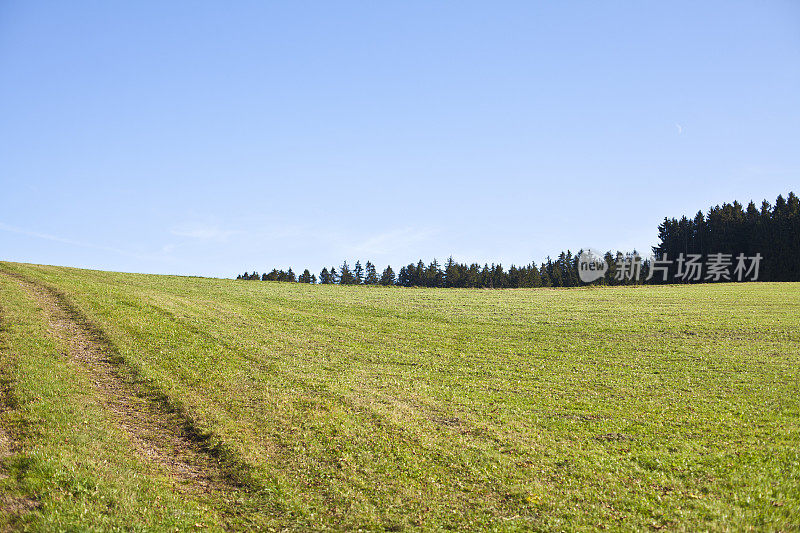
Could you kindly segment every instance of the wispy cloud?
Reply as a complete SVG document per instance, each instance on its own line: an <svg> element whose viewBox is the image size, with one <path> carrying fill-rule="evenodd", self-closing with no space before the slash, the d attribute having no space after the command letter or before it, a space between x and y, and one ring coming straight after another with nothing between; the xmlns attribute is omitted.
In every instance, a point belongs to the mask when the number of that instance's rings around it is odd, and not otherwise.
<svg viewBox="0 0 800 533"><path fill-rule="evenodd" d="M683 132L683 127L681 124L677 123L675 123L675 128L676 126L679 135L681 135Z"/></svg>
<svg viewBox="0 0 800 533"><path fill-rule="evenodd" d="M2 223L0 223L0 231L5 231L10 233L14 233L40 239L47 240L80 247L101 250L139 259L145 259L147 256L133 252L127 250L84 242L58 236L50 234L32 231Z"/></svg>

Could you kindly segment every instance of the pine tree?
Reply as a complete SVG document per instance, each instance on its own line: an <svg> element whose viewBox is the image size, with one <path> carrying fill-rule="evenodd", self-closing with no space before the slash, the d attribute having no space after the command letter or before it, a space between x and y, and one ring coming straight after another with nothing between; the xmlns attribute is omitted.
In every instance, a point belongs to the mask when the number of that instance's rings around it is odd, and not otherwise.
<svg viewBox="0 0 800 533"><path fill-rule="evenodd" d="M438 262L435 257L425 270L423 280L424 286L431 287L439 287L443 286L443 275Z"/></svg>
<svg viewBox="0 0 800 533"><path fill-rule="evenodd" d="M404 287L412 287L414 284L414 265L410 263L410 265L402 267L399 272L397 278L397 284Z"/></svg>
<svg viewBox="0 0 800 533"><path fill-rule="evenodd" d="M369 285L374 285L378 284L378 278L375 267L370 261L366 261L364 284Z"/></svg>
<svg viewBox="0 0 800 533"><path fill-rule="evenodd" d="M552 287L562 287L560 277L557 272L555 265L550 257L548 256L544 265L543 263L543 278L545 278L544 272L546 272L547 286Z"/></svg>
<svg viewBox="0 0 800 533"><path fill-rule="evenodd" d="M357 260L355 264L354 271L355 284L362 284L364 277L364 270L359 260Z"/></svg>
<svg viewBox="0 0 800 533"><path fill-rule="evenodd" d="M446 262L443 274L443 287L457 287L459 280L459 269L452 256L450 256Z"/></svg>
<svg viewBox="0 0 800 533"><path fill-rule="evenodd" d="M539 269L541 281L541 287L551 287L552 283L549 274L546 263L542 263L540 269Z"/></svg>
<svg viewBox="0 0 800 533"><path fill-rule="evenodd" d="M380 281L380 285L387 286L394 285L396 281L395 278L395 274L391 267L392 266L387 266L383 272Z"/></svg>
<svg viewBox="0 0 800 533"><path fill-rule="evenodd" d="M356 283L356 279L345 260L340 268L339 283L342 285L351 285Z"/></svg>
<svg viewBox="0 0 800 533"><path fill-rule="evenodd" d="M424 262L420 259L416 265L413 269L412 282L412 286L425 286L425 272L426 268Z"/></svg>
<svg viewBox="0 0 800 533"><path fill-rule="evenodd" d="M543 281L540 270L537 267L535 263L531 263L528 268L527 278L529 281L528 287L539 287L543 286Z"/></svg>
<svg viewBox="0 0 800 533"><path fill-rule="evenodd" d="M328 267L323 267L322 271L320 273L319 279L321 284L330 284L332 283L331 278L331 276L327 268Z"/></svg>
<svg viewBox="0 0 800 533"><path fill-rule="evenodd" d="M485 263L480 273L480 279L478 287L483 288L493 288L492 281L492 270L487 263Z"/></svg>

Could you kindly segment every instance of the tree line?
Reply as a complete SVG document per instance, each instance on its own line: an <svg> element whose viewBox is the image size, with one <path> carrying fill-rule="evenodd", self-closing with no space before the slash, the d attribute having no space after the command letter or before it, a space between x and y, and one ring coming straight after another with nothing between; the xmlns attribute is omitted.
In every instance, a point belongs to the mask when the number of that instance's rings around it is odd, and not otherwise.
<svg viewBox="0 0 800 533"><path fill-rule="evenodd" d="M800 201L792 191L786 199L779 195L774 206L765 200L758 209L752 201L745 209L738 202L710 208L708 213L698 212L694 218L666 218L658 227L659 244L652 249L652 258L641 258L637 252L606 252L603 258L608 272L594 283L609 285L706 281L711 279L701 276L693 280L680 277L682 261L693 256L707 258L714 254L722 254L733 266L739 253L749 257L761 254L758 279L765 281L800 281ZM370 260L363 264L358 261L351 267L346 260L340 266L324 267L317 277L306 268L298 277L290 267L287 271L274 269L268 273L246 272L236 277L241 280L252 280L349 285L371 285L415 287L470 288L508 288L569 287L582 285L578 271L579 251L574 254L569 249L553 259L549 256L541 264L513 265L506 269L500 264L459 263L450 258L442 265L436 258L426 264L422 260L401 267L397 273L389 266L379 272ZM632 263L636 270L636 276L629 275ZM711 281L726 281L731 278L722 277Z"/></svg>
<svg viewBox="0 0 800 533"><path fill-rule="evenodd" d="M766 199L758 208L752 200L745 208L737 201L713 207L705 215L701 210L692 218L666 218L658 227L659 245L653 248L654 257L672 259L693 254L705 257L711 254L723 253L735 257L741 254L748 256L762 255L759 280L768 281L800 281L800 199L791 191L786 199L779 195L773 207ZM669 272L668 281L675 281L677 265L673 265Z"/></svg>
<svg viewBox="0 0 800 533"><path fill-rule="evenodd" d="M346 261L338 267L324 267L317 277L307 269L297 277L291 268L286 271L274 269L270 273L246 272L238 276L238 280L252 280L351 285L369 285L417 287L466 288L522 288L576 286L581 285L577 272L577 255L563 251L556 260L549 258L539 266L532 263L524 266L511 265L507 270L499 264L457 263L451 256L443 266L436 258L426 265L422 260L402 267L396 274L390 265L379 274L372 262L368 261L363 265L357 260L352 268Z"/></svg>

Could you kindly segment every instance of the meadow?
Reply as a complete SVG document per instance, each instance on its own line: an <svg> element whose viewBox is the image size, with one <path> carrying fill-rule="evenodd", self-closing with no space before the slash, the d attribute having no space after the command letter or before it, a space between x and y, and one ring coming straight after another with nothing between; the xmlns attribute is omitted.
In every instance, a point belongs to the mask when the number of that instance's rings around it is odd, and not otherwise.
<svg viewBox="0 0 800 533"><path fill-rule="evenodd" d="M657 529L699 531L800 530L800 283L763 283L494 290L360 287L127 274L0 262L0 423L7 446L2 458L0 528L43 530L498 530Z"/></svg>

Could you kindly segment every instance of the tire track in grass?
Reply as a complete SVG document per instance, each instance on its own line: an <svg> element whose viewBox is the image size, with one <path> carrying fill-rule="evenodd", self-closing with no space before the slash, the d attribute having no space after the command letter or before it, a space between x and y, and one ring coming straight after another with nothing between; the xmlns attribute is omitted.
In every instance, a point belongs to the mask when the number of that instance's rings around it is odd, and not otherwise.
<svg viewBox="0 0 800 533"><path fill-rule="evenodd" d="M127 434L136 453L153 463L172 480L175 490L180 493L195 497L232 495L247 490L237 478L243 477L238 467L224 464L217 451L204 445L204 437L197 432L189 419L169 407L166 402L140 383L125 366L109 340L76 310L70 306L56 290L40 285L14 273L3 272L15 279L26 293L43 309L49 322L51 331L68 345L70 359L84 369L94 386L95 393L120 427ZM229 528L231 522L238 523L241 516L226 506L218 509Z"/></svg>

